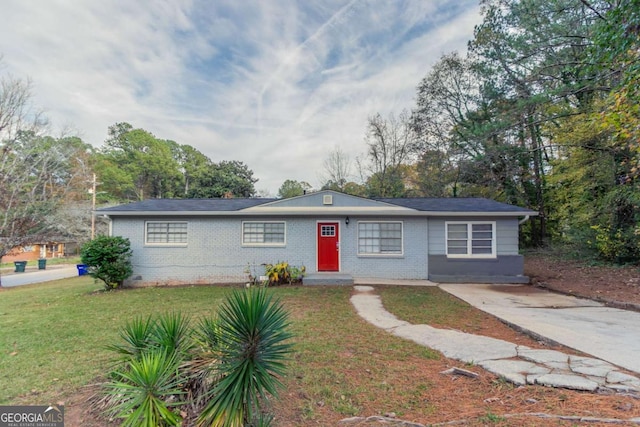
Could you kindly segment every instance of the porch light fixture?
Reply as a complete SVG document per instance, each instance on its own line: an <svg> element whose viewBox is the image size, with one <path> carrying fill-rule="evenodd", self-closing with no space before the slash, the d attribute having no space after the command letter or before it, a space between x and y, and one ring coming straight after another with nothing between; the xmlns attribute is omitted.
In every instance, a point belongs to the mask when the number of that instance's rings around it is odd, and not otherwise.
<svg viewBox="0 0 640 427"><path fill-rule="evenodd" d="M345 219L345 223L348 227L349 221L350 223L350 219L348 215Z"/></svg>

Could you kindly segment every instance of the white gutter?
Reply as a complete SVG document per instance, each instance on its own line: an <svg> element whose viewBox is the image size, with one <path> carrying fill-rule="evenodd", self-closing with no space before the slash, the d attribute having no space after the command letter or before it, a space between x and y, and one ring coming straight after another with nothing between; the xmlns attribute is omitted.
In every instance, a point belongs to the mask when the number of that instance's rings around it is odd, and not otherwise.
<svg viewBox="0 0 640 427"><path fill-rule="evenodd" d="M521 217L525 215L525 220L538 213L532 211L518 212L481 212L467 211L463 212L457 211L427 211L387 209L326 208L310 210L306 209L259 210L219 211L108 211L99 213L111 217L121 216L140 217L156 216L161 217L183 217L187 216L200 217L204 216L213 217L248 217L321 216L341 215L346 216L381 216L404 217Z"/></svg>

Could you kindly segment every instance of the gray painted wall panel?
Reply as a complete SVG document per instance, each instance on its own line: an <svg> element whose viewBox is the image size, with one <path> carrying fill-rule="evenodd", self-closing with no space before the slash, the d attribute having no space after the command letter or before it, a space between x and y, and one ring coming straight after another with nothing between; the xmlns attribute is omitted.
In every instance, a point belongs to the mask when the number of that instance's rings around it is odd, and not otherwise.
<svg viewBox="0 0 640 427"><path fill-rule="evenodd" d="M455 221L496 221L497 251L497 255L517 255L519 244L519 228L518 219L508 218L503 218L491 219L479 217L456 218ZM429 255L446 255L445 242L445 226L446 218L429 218Z"/></svg>
<svg viewBox="0 0 640 427"><path fill-rule="evenodd" d="M445 282L482 283L486 282L495 283L528 283L529 279L523 275L524 263L523 257L519 255L513 255L499 256L495 259L452 259L442 255L429 255L429 262L430 267L429 276L430 280L437 282Z"/></svg>
<svg viewBox="0 0 640 427"><path fill-rule="evenodd" d="M260 264L284 261L296 266L306 266L308 272L317 272L316 253L316 218L286 218L286 247L243 246L241 240L242 221L264 221L264 218L220 218L210 219L199 217L179 218L188 222L188 246L144 246L144 219L118 217L113 219L112 234L129 237L133 253L132 261L134 269L132 283L203 283L244 282L248 278L245 270L249 267L254 275L264 274L264 269ZM400 256L357 256L357 217L351 217L349 226L341 216L321 220L338 222L341 243L340 272L360 277L369 277L415 279L426 279L428 275L427 252L427 220L416 218L403 219L403 238L404 254ZM152 220L167 221L167 218L146 218ZM367 221L376 220L367 217Z"/></svg>

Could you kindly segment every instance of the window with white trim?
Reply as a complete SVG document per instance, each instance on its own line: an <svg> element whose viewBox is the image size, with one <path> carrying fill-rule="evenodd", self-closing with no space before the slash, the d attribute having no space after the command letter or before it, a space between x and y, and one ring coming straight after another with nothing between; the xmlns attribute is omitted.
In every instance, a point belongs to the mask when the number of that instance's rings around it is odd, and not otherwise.
<svg viewBox="0 0 640 427"><path fill-rule="evenodd" d="M147 221L145 224L145 244L150 245L186 245L188 236L188 223L183 221L178 222L172 221Z"/></svg>
<svg viewBox="0 0 640 427"><path fill-rule="evenodd" d="M242 223L242 243L245 245L279 245L281 246L285 244L285 233L286 231L285 222L251 222L247 221Z"/></svg>
<svg viewBox="0 0 640 427"><path fill-rule="evenodd" d="M401 255L403 252L403 222L378 222L360 221L358 224L358 255L386 254Z"/></svg>
<svg viewBox="0 0 640 427"><path fill-rule="evenodd" d="M471 222L446 222L446 252L448 257L471 258L491 258L496 256L496 249L495 222L486 222L475 221Z"/></svg>

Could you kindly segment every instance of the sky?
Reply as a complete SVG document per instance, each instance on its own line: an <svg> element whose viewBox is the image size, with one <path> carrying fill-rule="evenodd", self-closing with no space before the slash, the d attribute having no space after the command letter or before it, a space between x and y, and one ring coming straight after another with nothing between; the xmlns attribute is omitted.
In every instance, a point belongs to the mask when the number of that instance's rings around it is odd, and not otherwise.
<svg viewBox="0 0 640 427"><path fill-rule="evenodd" d="M121 0L82 1L72 0L0 0L0 56L0 74L32 80L33 104L43 110L51 125L51 134L70 129L97 148L106 141L108 127L121 121L146 130L158 137L193 146L214 161L237 160L247 164L259 181L254 185L262 195L275 196L284 180L307 181L314 189L322 186L325 159L338 148L350 159L355 181L355 159L365 157L367 118L379 113L384 117L414 108L417 86L441 55L454 51L464 52L481 17L477 0L300 0L171 0L143 1Z"/></svg>

